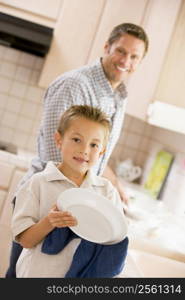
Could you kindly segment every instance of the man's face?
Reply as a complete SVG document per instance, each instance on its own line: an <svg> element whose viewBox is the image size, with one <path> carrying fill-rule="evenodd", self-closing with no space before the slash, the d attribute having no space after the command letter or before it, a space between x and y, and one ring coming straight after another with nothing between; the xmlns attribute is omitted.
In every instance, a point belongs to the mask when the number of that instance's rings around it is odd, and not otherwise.
<svg viewBox="0 0 185 300"><path fill-rule="evenodd" d="M104 49L104 56L102 61L103 65L104 71L113 88L115 88L123 81L126 83L131 74L134 72L141 61L144 55L145 51L145 42L133 36L128 34L123 34L120 38L110 45L109 43L106 43Z"/></svg>

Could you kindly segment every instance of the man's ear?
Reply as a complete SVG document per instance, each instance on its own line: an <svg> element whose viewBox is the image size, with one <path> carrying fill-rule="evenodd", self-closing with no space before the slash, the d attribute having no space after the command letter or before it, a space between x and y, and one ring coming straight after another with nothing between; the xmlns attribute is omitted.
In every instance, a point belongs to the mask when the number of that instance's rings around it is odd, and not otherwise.
<svg viewBox="0 0 185 300"><path fill-rule="evenodd" d="M54 135L55 142L57 147L60 148L61 148L62 142L62 136L61 135L57 130Z"/></svg>
<svg viewBox="0 0 185 300"><path fill-rule="evenodd" d="M105 54L109 54L110 46L109 42L107 41L104 46L104 52Z"/></svg>

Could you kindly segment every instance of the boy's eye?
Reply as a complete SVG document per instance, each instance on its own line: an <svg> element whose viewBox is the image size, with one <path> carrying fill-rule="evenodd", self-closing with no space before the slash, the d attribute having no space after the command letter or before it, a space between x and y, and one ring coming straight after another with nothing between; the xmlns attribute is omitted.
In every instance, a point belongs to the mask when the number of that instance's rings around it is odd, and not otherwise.
<svg viewBox="0 0 185 300"><path fill-rule="evenodd" d="M80 142L80 139L78 138L72 138L72 140L76 142Z"/></svg>
<svg viewBox="0 0 185 300"><path fill-rule="evenodd" d="M91 146L92 148L96 148L97 147L98 149L98 145L94 143L92 143Z"/></svg>

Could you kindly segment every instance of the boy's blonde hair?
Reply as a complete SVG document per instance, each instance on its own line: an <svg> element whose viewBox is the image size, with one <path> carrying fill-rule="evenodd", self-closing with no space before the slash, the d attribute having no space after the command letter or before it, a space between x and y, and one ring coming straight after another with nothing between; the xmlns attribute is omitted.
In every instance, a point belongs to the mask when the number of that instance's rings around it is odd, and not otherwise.
<svg viewBox="0 0 185 300"><path fill-rule="evenodd" d="M69 128L70 124L71 121L75 120L80 117L90 120L97 123L101 125L105 128L105 133L104 146L108 145L107 144L111 128L111 124L107 115L98 108L96 107L85 105L73 105L63 113L60 119L58 126L57 131L63 136L68 128Z"/></svg>

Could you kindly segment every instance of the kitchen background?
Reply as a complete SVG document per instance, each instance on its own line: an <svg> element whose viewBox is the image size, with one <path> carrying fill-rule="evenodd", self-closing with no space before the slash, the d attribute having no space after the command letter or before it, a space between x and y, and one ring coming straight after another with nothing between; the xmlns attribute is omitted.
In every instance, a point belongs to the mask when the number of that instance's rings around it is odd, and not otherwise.
<svg viewBox="0 0 185 300"><path fill-rule="evenodd" d="M185 69L185 0L94 0L62 0L32 1L32 4L22 0L0 1L0 9L4 13L46 26L54 29L53 37L48 53L43 57L1 44L0 49L0 150L1 173L0 178L0 205L1 223L3 230L9 228L10 210L10 200L16 185L28 167L30 160L37 152L36 138L41 120L43 105L43 96L50 82L60 74L89 62L101 55L104 43L112 27L122 22L131 22L143 25L149 35L150 43L149 52L129 85L128 105L120 139L110 159L110 164L115 171L120 162L131 159L134 165L142 168L142 175L134 184L143 188L158 152L163 150L172 154L174 159L160 198L169 210L179 216L184 218L185 208L184 194L185 190L185 134L183 125L176 129L175 125L178 121L178 114L168 118L164 113L159 121L149 117L149 105L158 101L173 108L178 106L183 114L183 124L185 119L184 109L185 105L183 85Z"/></svg>

